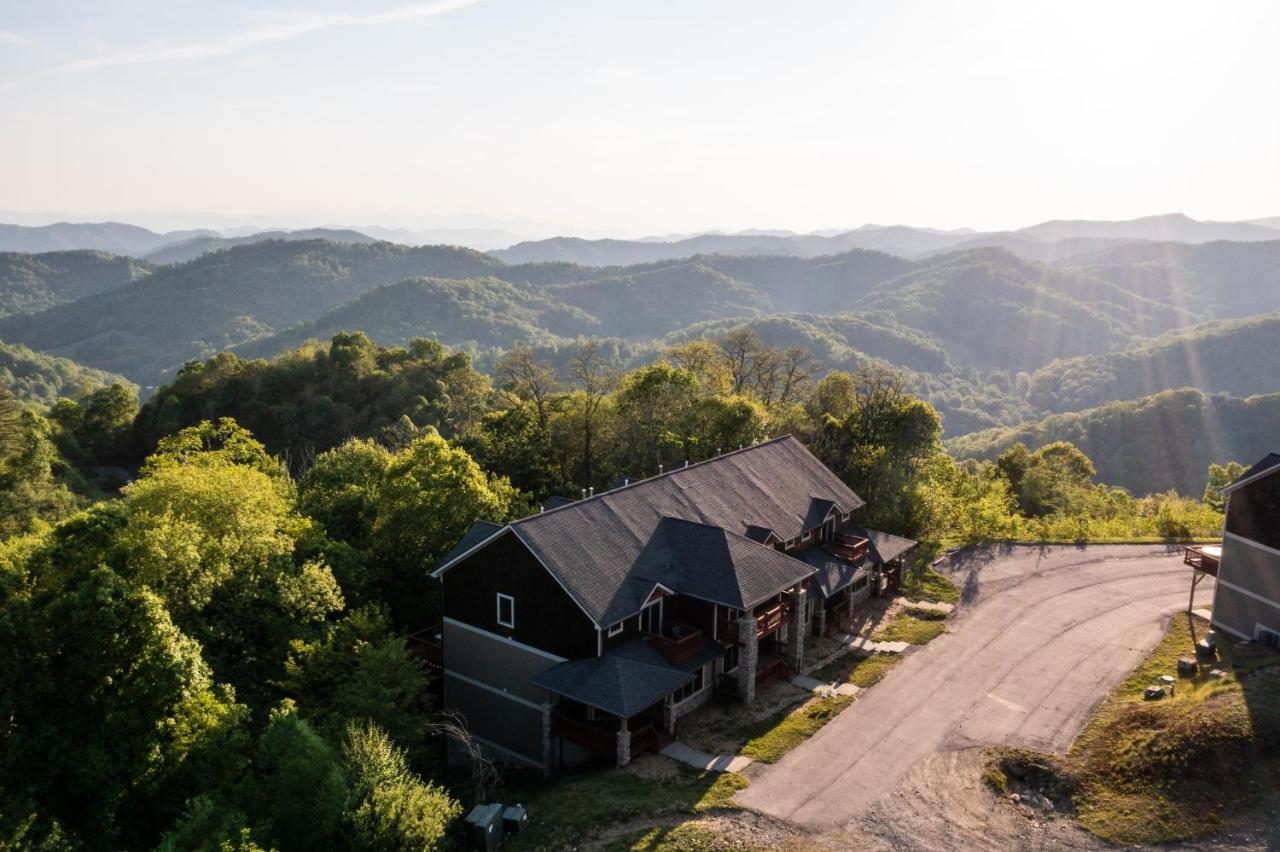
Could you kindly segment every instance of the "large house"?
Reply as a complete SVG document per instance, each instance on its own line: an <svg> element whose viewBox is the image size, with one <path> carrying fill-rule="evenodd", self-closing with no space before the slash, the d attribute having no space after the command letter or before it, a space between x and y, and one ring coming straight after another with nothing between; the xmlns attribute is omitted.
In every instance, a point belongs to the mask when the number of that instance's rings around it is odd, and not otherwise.
<svg viewBox="0 0 1280 852"><path fill-rule="evenodd" d="M856 526L852 516L865 502L791 436L785 436L556 506L506 525L476 523L434 574L443 582L443 684L445 706L463 713L475 738L502 756L549 772L602 757L624 764L641 751L658 749L675 731L679 719L717 694L753 702L758 684L801 668L806 636L837 631L868 596L897 584L903 556L915 542Z"/></svg>
<svg viewBox="0 0 1280 852"><path fill-rule="evenodd" d="M1275 642L1280 639L1280 454L1271 453L1223 490L1226 497L1225 531L1217 573L1212 611L1212 623L1215 628L1237 638Z"/></svg>

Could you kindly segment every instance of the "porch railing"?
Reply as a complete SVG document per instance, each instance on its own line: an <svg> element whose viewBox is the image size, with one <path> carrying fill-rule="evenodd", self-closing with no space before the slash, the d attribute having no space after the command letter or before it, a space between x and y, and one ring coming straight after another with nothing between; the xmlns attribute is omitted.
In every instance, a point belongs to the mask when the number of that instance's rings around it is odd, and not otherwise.
<svg viewBox="0 0 1280 852"><path fill-rule="evenodd" d="M585 748L592 753L603 756L617 756L617 730L616 726L611 730L598 724L568 716L553 709L551 719L551 733Z"/></svg>
<svg viewBox="0 0 1280 852"><path fill-rule="evenodd" d="M672 626L669 631L672 635L652 634L648 635L648 641L660 650L670 663L679 664L695 656L702 648L702 631L698 628L687 625L679 624Z"/></svg>

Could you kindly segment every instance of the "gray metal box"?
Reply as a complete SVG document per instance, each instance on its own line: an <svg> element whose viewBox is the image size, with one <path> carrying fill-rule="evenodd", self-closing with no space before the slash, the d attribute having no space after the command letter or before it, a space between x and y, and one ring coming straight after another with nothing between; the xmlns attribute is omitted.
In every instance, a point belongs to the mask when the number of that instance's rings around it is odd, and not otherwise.
<svg viewBox="0 0 1280 852"><path fill-rule="evenodd" d="M497 848L503 839L502 820L503 806L499 804L476 805L465 819L468 845L473 849L489 852Z"/></svg>

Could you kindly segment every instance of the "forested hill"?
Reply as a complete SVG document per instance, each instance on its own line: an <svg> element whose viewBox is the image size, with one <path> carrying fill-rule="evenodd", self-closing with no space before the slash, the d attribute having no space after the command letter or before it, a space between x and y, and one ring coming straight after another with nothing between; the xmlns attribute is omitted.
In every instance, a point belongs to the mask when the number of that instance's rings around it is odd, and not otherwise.
<svg viewBox="0 0 1280 852"><path fill-rule="evenodd" d="M1248 242L1217 242L1195 245L1168 243L1118 247L1101 253L1072 259L1068 264L1078 272L1110 281L1125 290L1161 302L1178 305L1203 319L1238 318L1269 312L1277 308L1276 295L1280 290L1280 240Z"/></svg>
<svg viewBox="0 0 1280 852"><path fill-rule="evenodd" d="M39 311L133 282L149 274L152 266L136 259L90 250L77 250L31 254L11 252L0 253L0 316L18 313Z"/></svg>
<svg viewBox="0 0 1280 852"><path fill-rule="evenodd" d="M25 226L10 224L0 224L0 251L35 253L71 250L93 250L138 257L165 245L204 235L217 235L212 231L203 229L157 233L141 227L117 222L87 223L74 223L62 222L43 226Z"/></svg>
<svg viewBox="0 0 1280 852"><path fill-rule="evenodd" d="M1071 441L1095 462L1098 480L1127 488L1135 494L1174 489L1184 494L1200 494L1205 487L1207 465L1232 460L1254 460L1276 449L1280 415L1280 393L1240 398L1186 388L1166 391L1134 401L1115 402L1081 412L1054 415L1015 427L995 428L948 440L947 449L957 457L991 460L1015 444L1022 443L1033 449L1058 441Z"/></svg>
<svg viewBox="0 0 1280 852"><path fill-rule="evenodd" d="M273 240L214 253L185 264L163 268L131 287L104 292L34 315L0 320L0 338L73 358L85 364L122 373L142 384L152 384L160 375L186 361L310 320L384 283L426 273L458 278L484 275L502 264L489 256L471 250L445 247L408 247L386 243L340 245L326 241L289 242Z"/></svg>
<svg viewBox="0 0 1280 852"><path fill-rule="evenodd" d="M1103 355L1086 356L1052 362L1032 375L1026 400L1039 410L1063 412L1095 407L1111 401L1134 399L1172 388L1193 387L1210 392L1224 392L1239 396L1280 392L1280 312L1247 319L1209 323L1161 336L1130 349Z"/></svg>
<svg viewBox="0 0 1280 852"><path fill-rule="evenodd" d="M374 238L353 230L343 229L317 228L292 231L266 231L241 237L230 238L213 235L204 235L168 245L147 254L145 259L154 264L169 264L186 262L210 253L238 246L273 240L293 241L322 239L340 243L370 243L379 241Z"/></svg>
<svg viewBox="0 0 1280 852"><path fill-rule="evenodd" d="M128 386L130 382L122 376L82 366L68 359L45 355L20 345L11 345L0 342L0 386L6 387L16 399L46 406L53 405L59 398L75 398L103 387L118 383Z"/></svg>
<svg viewBox="0 0 1280 852"><path fill-rule="evenodd" d="M324 315L379 287L409 278L500 279L525 291L517 297L498 283L454 289L444 315L428 314L437 304L420 299L406 304L398 322L404 335L416 324L422 334L438 332L442 341L457 345L478 337L452 321L493 315L494 302L537 301L537 316L512 316L510 340L497 339L502 329L488 335L495 346L508 346L525 338L529 322L542 323L532 335L595 334L650 341L697 323L789 313L873 315L931 337L956 365L1027 371L1056 358L1120 348L1134 343L1138 335L1177 326L1183 320L1176 306L1138 296L1099 279L1028 263L995 248L953 253L916 262L864 250L810 259L796 258L703 256L631 267L594 268L559 264L510 266L491 256L460 248L272 240L206 255L185 264L161 268L135 286L102 293L30 317L0 322L0 337L121 373L147 385L192 358L285 332L281 345L293 344L309 322L326 331L358 321L364 306L354 305L340 320L320 321ZM485 286L508 293L485 294Z"/></svg>

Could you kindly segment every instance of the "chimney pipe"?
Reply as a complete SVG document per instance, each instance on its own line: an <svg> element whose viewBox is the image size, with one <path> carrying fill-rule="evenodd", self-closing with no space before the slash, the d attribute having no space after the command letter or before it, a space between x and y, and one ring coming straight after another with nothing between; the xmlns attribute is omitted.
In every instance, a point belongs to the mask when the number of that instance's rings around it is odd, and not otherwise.
<svg viewBox="0 0 1280 852"><path fill-rule="evenodd" d="M594 496L594 486L590 486L588 490L588 496Z"/></svg>
<svg viewBox="0 0 1280 852"><path fill-rule="evenodd" d="M684 466L686 469L689 465L689 461L687 458L684 462Z"/></svg>
<svg viewBox="0 0 1280 852"><path fill-rule="evenodd" d="M581 492L581 499L585 499L587 495L587 489L582 487Z"/></svg>
<svg viewBox="0 0 1280 852"><path fill-rule="evenodd" d="M658 474L660 475L663 473L664 467L662 463L658 463Z"/></svg>

